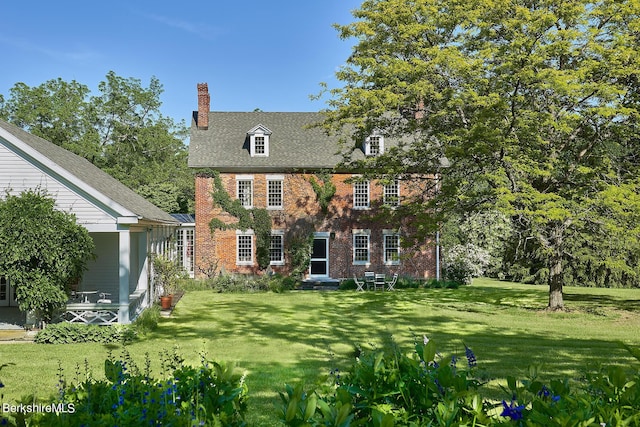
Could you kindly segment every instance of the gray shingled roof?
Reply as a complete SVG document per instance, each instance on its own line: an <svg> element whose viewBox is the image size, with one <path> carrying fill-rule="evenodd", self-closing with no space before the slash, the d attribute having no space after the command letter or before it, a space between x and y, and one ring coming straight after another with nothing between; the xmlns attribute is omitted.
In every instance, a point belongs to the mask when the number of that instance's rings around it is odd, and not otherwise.
<svg viewBox="0 0 640 427"><path fill-rule="evenodd" d="M295 169L315 169L332 168L343 159L339 154L338 137L326 135L322 129L317 127L309 128L313 124L322 122L324 116L320 113L306 112L209 112L209 130L199 130L192 122L189 152L189 166L196 168L214 168L221 171L279 171ZM271 131L268 157L251 157L249 151L248 132L258 125L263 125Z"/></svg>
<svg viewBox="0 0 640 427"><path fill-rule="evenodd" d="M167 213L151 203L120 182L85 159L42 138L31 134L16 126L0 120L0 126L7 131L53 162L73 175L83 182L110 199L144 219L159 222L177 224L176 220Z"/></svg>

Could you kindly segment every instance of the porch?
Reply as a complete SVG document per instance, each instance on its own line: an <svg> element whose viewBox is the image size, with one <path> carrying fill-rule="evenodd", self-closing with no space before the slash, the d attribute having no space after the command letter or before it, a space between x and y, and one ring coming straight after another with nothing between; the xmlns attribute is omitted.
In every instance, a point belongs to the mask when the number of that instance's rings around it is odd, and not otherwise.
<svg viewBox="0 0 640 427"><path fill-rule="evenodd" d="M147 299L149 294L146 289L139 290L129 295L128 302L123 304L118 303L100 302L76 302L68 303L64 312L59 316L57 320L70 322L100 325L110 325L118 323L119 318L135 319L150 303ZM125 313L119 313L122 311L126 311L126 316L123 316Z"/></svg>
<svg viewBox="0 0 640 427"><path fill-rule="evenodd" d="M81 301L68 303L62 313L56 317L54 321L62 321L100 325L110 325L119 323L119 319L123 318L133 320L151 303L148 299L148 294L147 290L139 290L129 295L128 303L121 304L117 302L112 303L84 302ZM32 324L33 320L27 318L27 314L19 309L17 306L9 306L5 307L0 307L0 330L23 330L29 327L38 326Z"/></svg>

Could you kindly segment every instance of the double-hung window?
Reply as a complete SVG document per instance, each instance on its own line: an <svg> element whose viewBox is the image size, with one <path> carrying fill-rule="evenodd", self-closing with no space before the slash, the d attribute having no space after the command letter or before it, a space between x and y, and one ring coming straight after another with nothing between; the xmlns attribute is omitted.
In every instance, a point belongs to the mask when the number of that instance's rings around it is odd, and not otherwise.
<svg viewBox="0 0 640 427"><path fill-rule="evenodd" d="M249 175L236 175L236 181L237 197L240 201L243 207L248 208L253 208L253 176Z"/></svg>
<svg viewBox="0 0 640 427"><path fill-rule="evenodd" d="M284 257L284 232L281 230L272 230L269 252L270 260L270 265L284 265L285 262Z"/></svg>
<svg viewBox="0 0 640 427"><path fill-rule="evenodd" d="M353 264L361 265L365 265L370 263L370 230L353 230Z"/></svg>
<svg viewBox="0 0 640 427"><path fill-rule="evenodd" d="M283 209L283 187L284 177L281 175L267 175L267 209Z"/></svg>
<svg viewBox="0 0 640 427"><path fill-rule="evenodd" d="M260 136L256 135L254 139L254 155L258 156L267 154L266 153L266 145L265 136L263 135Z"/></svg>
<svg viewBox="0 0 640 427"><path fill-rule="evenodd" d="M251 157L269 157L269 140L271 133L271 131L263 125L259 124L248 131L249 141L250 146L249 149Z"/></svg>
<svg viewBox="0 0 640 427"><path fill-rule="evenodd" d="M398 265L400 262L400 235L396 232L392 230L383 230L383 242L384 260L383 260L386 265Z"/></svg>
<svg viewBox="0 0 640 427"><path fill-rule="evenodd" d="M353 187L353 191L354 209L368 209L370 203L369 196L370 198L369 189L369 180L355 180Z"/></svg>
<svg viewBox="0 0 640 427"><path fill-rule="evenodd" d="M395 207L399 206L400 202L400 189L399 182L397 179L392 182L384 185L383 194L383 202L385 206L391 207Z"/></svg>
<svg viewBox="0 0 640 427"><path fill-rule="evenodd" d="M384 151L384 138L376 132L373 134L366 138L363 145L363 150L366 156L376 156L382 154Z"/></svg>
<svg viewBox="0 0 640 427"><path fill-rule="evenodd" d="M253 230L242 231L238 230L236 232L236 265L253 265Z"/></svg>

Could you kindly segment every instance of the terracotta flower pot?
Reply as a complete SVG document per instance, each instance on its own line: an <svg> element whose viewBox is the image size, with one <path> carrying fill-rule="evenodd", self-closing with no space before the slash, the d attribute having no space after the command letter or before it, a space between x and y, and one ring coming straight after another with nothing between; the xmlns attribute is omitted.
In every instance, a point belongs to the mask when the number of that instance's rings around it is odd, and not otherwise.
<svg viewBox="0 0 640 427"><path fill-rule="evenodd" d="M166 295L168 296L161 296L160 299L161 307L163 310L167 310L171 308L172 302L172 296L170 295Z"/></svg>

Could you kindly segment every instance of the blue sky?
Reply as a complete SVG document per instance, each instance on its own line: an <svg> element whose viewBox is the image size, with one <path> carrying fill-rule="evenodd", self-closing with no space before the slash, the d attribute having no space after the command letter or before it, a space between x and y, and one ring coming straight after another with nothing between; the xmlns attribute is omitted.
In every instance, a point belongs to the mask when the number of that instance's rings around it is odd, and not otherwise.
<svg viewBox="0 0 640 427"><path fill-rule="evenodd" d="M79 1L63 0L32 3L23 0L3 2L0 47L3 59L0 63L0 93L6 96L17 81L35 87L48 80L59 78L84 84L96 95L98 84L111 69L119 76L139 78L146 87L151 76L156 76L164 86L162 113L175 119L189 121L193 110L197 109L197 83L208 82L213 111L251 111L257 108L267 111L316 111L326 106L322 101L313 101L308 97L320 92L320 81L336 87L335 72L347 59L353 42L340 40L332 23L346 24L354 21L350 11L359 7L361 0L207 0L193 1L143 0Z"/></svg>

